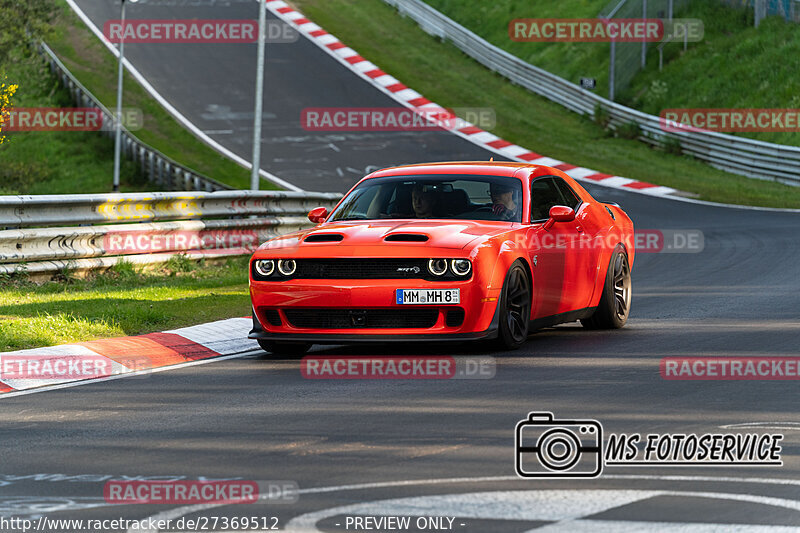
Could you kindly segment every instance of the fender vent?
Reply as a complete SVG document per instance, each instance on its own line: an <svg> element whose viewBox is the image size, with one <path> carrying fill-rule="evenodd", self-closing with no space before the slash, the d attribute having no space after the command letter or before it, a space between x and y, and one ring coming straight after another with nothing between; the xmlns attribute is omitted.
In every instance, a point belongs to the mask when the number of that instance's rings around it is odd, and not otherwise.
<svg viewBox="0 0 800 533"><path fill-rule="evenodd" d="M397 233L386 236L384 240L388 242L425 242L429 240L429 236L422 234L407 234Z"/></svg>
<svg viewBox="0 0 800 533"><path fill-rule="evenodd" d="M304 240L304 242L338 242L343 240L343 235L339 234L313 234L308 236Z"/></svg>

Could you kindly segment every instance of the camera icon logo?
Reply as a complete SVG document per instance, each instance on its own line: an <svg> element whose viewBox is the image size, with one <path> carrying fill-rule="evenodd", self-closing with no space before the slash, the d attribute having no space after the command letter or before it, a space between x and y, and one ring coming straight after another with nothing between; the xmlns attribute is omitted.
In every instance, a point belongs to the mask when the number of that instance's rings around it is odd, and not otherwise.
<svg viewBox="0 0 800 533"><path fill-rule="evenodd" d="M594 478L600 476L603 468L602 451L602 426L597 420L555 420L552 412L531 412L528 417L517 424L515 434L515 466L518 476L526 478Z"/></svg>

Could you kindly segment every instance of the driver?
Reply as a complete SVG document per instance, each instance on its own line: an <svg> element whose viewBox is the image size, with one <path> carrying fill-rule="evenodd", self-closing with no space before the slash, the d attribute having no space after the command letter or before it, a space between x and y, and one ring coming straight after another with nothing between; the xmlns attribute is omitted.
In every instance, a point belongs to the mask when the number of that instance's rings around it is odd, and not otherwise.
<svg viewBox="0 0 800 533"><path fill-rule="evenodd" d="M517 190L512 186L496 183L490 184L490 195L492 202L492 212L500 218L498 219L507 221L514 220L518 217L520 201L517 197Z"/></svg>
<svg viewBox="0 0 800 533"><path fill-rule="evenodd" d="M419 183L417 183L412 190L412 205L416 218L432 218L436 216L435 213L439 205L441 197L440 190L436 187Z"/></svg>

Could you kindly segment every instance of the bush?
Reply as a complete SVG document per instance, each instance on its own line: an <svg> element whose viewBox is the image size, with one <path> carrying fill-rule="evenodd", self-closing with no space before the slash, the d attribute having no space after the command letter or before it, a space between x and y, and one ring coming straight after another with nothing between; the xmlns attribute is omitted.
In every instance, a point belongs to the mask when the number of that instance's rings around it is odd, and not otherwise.
<svg viewBox="0 0 800 533"><path fill-rule="evenodd" d="M619 126L615 131L616 136L621 138L634 140L639 138L642 133L641 127L634 121L630 121Z"/></svg>
<svg viewBox="0 0 800 533"><path fill-rule="evenodd" d="M681 143L679 139L675 137L668 136L664 138L663 145L663 150L667 153L677 155L682 155L682 147Z"/></svg>

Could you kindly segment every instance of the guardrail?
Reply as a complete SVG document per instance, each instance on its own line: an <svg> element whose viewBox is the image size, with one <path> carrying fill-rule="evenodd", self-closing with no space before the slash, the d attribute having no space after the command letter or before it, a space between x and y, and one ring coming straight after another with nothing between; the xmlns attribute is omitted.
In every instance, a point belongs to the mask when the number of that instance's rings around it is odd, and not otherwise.
<svg viewBox="0 0 800 533"><path fill-rule="evenodd" d="M307 193L272 191L223 191L211 193L193 193L189 192L92 195L0 196L0 231L0 274L24 273L42 276L65 270L80 271L108 268L123 260L138 264L161 264L178 253L195 259L226 257L251 254L260 243L282 234L313 226L307 217L307 212L317 206L333 207L342 196L335 193Z"/></svg>
<svg viewBox="0 0 800 533"><path fill-rule="evenodd" d="M121 147L123 155L139 163L141 170L148 180L167 190L183 190L206 191L231 190L229 186L201 174L179 163L141 141L123 126L121 130ZM85 87L79 82L46 44L41 42L41 49L45 58L49 63L51 72L58 77L71 94L74 101L80 107L91 107L101 109L103 124L114 124L114 115ZM115 134L114 128L104 128L103 132L113 138Z"/></svg>
<svg viewBox="0 0 800 533"><path fill-rule="evenodd" d="M451 42L462 51L488 68L502 75L515 83L572 111L593 117L598 106L608 113L610 127L615 128L635 121L641 132L638 139L652 145L663 146L672 140L680 142L681 151L724 171L752 178L778 181L793 185L800 185L800 147L782 145L713 132L667 132L661 129L661 118L620 105L581 88L578 85L530 64L490 43L420 0L382 0L417 22L426 33Z"/></svg>

